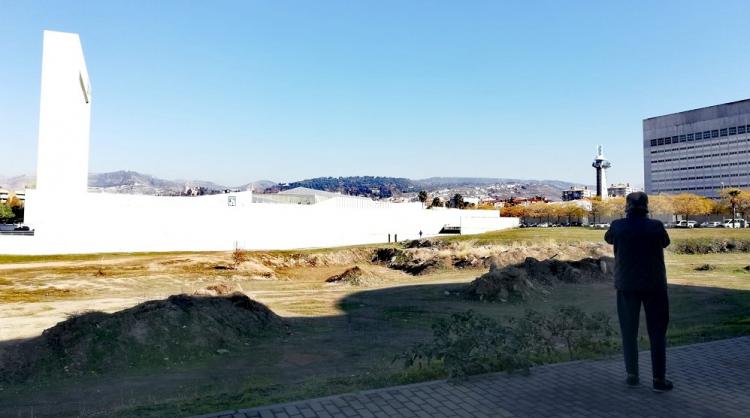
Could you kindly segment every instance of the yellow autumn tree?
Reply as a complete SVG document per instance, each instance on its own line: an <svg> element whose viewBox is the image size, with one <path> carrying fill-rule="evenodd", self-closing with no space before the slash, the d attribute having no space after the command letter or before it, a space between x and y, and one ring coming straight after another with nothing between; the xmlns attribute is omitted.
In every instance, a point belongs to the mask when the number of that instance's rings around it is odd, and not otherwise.
<svg viewBox="0 0 750 418"><path fill-rule="evenodd" d="M706 215L710 214L713 206L708 198L689 193L683 193L673 196L671 199L672 209L674 214L683 216L686 221L692 217Z"/></svg>

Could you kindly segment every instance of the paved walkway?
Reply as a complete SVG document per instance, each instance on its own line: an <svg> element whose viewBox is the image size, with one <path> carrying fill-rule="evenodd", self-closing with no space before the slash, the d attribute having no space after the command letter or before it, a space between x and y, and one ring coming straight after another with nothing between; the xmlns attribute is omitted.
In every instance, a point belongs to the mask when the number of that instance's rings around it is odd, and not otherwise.
<svg viewBox="0 0 750 418"><path fill-rule="evenodd" d="M649 378L640 388L627 388L623 383L624 372L621 358L599 361L582 361L535 367L530 376L512 375L501 373L487 375L457 384L441 381L436 381L255 408L221 412L206 417L256 418L348 417L641 417L750 417L750 337L738 338L670 349L668 355L668 372L675 385L675 391L659 394L651 391ZM650 376L650 360L647 352L641 352L641 376Z"/></svg>

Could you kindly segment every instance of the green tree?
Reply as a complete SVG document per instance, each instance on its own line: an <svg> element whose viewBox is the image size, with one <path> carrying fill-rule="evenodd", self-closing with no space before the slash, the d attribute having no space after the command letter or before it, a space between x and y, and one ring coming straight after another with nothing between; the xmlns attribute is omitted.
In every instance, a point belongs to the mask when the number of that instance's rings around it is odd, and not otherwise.
<svg viewBox="0 0 750 418"><path fill-rule="evenodd" d="M465 205L465 203L462 196L463 195L456 193L452 199L452 206L456 208L462 209Z"/></svg>
<svg viewBox="0 0 750 418"><path fill-rule="evenodd" d="M750 200L750 193L736 188L731 188L720 191L722 205L731 210L731 214L733 221L737 216L737 209L747 207Z"/></svg>
<svg viewBox="0 0 750 418"><path fill-rule="evenodd" d="M428 195L426 191L425 190L421 190L420 192L419 190L418 197L419 201L424 205L428 198Z"/></svg>
<svg viewBox="0 0 750 418"><path fill-rule="evenodd" d="M15 215L13 211L8 205L4 204L0 204L0 221L4 222L8 220L12 219L16 216Z"/></svg>
<svg viewBox="0 0 750 418"><path fill-rule="evenodd" d="M431 207L442 207L443 205L443 204L439 197L434 197L431 204Z"/></svg>

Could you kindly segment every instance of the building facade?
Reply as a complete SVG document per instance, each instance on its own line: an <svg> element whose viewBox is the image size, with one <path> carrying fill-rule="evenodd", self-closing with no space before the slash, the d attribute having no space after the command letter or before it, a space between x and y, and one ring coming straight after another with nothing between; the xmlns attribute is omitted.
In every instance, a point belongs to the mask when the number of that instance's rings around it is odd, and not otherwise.
<svg viewBox="0 0 750 418"><path fill-rule="evenodd" d="M727 187L750 187L750 99L645 119L643 123L644 173L645 192L651 194L667 193L671 194L688 192L714 198L718 197L721 189Z"/></svg>
<svg viewBox="0 0 750 418"><path fill-rule="evenodd" d="M609 197L624 197L633 192L638 191L637 188L633 187L628 183L622 184L612 184L607 188Z"/></svg>
<svg viewBox="0 0 750 418"><path fill-rule="evenodd" d="M571 187L570 189L562 191L562 197L561 195L563 201L571 201L584 199L593 197L594 195L593 191L584 186L585 187Z"/></svg>

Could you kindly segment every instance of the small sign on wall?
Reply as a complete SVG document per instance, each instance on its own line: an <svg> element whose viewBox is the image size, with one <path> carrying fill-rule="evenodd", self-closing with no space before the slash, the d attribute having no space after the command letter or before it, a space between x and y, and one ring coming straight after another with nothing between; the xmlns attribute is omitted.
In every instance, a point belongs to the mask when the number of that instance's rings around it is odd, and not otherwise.
<svg viewBox="0 0 750 418"><path fill-rule="evenodd" d="M228 206L232 207L236 206L236 196L228 196Z"/></svg>

